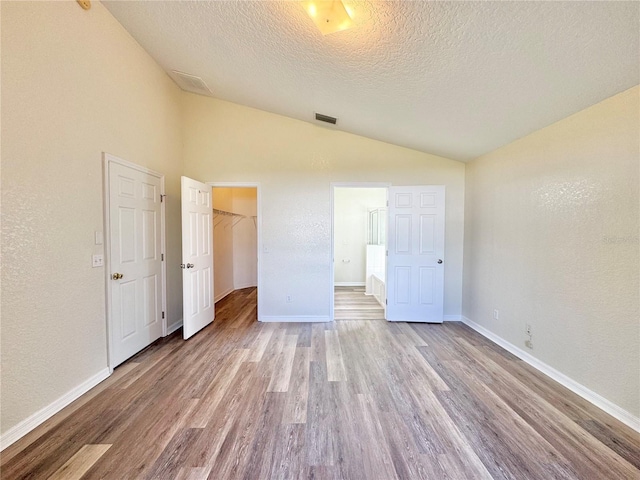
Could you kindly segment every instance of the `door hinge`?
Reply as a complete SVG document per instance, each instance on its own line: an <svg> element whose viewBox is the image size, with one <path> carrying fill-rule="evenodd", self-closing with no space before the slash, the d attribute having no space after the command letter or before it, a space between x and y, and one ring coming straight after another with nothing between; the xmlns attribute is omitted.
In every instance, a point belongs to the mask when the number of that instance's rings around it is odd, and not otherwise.
<svg viewBox="0 0 640 480"><path fill-rule="evenodd" d="M166 318L165 317L165 313L163 310L162 315L162 319Z"/></svg>
<svg viewBox="0 0 640 480"><path fill-rule="evenodd" d="M164 261L164 253L162 253L161 256L161 261Z"/></svg>
<svg viewBox="0 0 640 480"><path fill-rule="evenodd" d="M389 207L389 201L387 199L386 203L386 206Z"/></svg>
<svg viewBox="0 0 640 480"><path fill-rule="evenodd" d="M161 203L164 202L164 198L167 196L165 194L161 194L160 197L160 201Z"/></svg>
<svg viewBox="0 0 640 480"><path fill-rule="evenodd" d="M388 305L388 301L389 300L385 299L385 305Z"/></svg>
<svg viewBox="0 0 640 480"><path fill-rule="evenodd" d="M386 250L386 255L388 258L388 250Z"/></svg>

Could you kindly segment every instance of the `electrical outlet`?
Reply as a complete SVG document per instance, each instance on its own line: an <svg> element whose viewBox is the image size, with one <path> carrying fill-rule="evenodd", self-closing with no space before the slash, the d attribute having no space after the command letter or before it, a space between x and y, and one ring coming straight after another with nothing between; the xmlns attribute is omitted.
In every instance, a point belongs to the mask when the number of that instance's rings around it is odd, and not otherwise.
<svg viewBox="0 0 640 480"><path fill-rule="evenodd" d="M292 303L292 297L289 295L287 295L286 298L286 303Z"/></svg>
<svg viewBox="0 0 640 480"><path fill-rule="evenodd" d="M93 268L100 267L104 266L104 258L102 254L97 254L92 256L92 266Z"/></svg>
<svg viewBox="0 0 640 480"><path fill-rule="evenodd" d="M495 320L499 320L499 310L495 309L494 308L493 317Z"/></svg>
<svg viewBox="0 0 640 480"><path fill-rule="evenodd" d="M530 324L526 324L526 334L530 336L532 335L532 328Z"/></svg>

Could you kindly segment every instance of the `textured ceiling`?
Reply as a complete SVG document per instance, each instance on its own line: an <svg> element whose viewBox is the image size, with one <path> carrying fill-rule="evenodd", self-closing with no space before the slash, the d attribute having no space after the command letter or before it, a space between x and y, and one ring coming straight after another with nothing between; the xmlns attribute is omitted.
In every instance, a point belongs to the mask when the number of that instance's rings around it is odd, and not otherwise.
<svg viewBox="0 0 640 480"><path fill-rule="evenodd" d="M338 129L462 161L470 160L640 83L639 50L640 2L510 2L344 1L353 10L355 28L322 37L298 2L262 1L173 1L104 1L108 9L164 69L181 71L202 77L217 98L312 122L314 111L338 117Z"/></svg>

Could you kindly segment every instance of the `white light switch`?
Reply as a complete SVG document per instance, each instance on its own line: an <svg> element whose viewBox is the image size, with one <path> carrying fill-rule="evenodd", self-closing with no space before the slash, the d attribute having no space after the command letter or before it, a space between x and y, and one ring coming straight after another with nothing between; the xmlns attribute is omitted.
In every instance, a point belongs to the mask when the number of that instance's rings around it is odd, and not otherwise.
<svg viewBox="0 0 640 480"><path fill-rule="evenodd" d="M97 254L92 256L92 267L96 268L97 267L103 267L104 265L104 259L102 254Z"/></svg>
<svg viewBox="0 0 640 480"><path fill-rule="evenodd" d="M95 231L95 245L102 245L103 243L103 235L102 231Z"/></svg>

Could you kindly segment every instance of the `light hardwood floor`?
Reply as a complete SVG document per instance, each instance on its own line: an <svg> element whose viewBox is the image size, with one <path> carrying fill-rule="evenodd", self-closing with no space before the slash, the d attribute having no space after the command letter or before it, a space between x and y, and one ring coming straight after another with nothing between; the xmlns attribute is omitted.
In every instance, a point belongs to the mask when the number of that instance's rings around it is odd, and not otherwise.
<svg viewBox="0 0 640 480"><path fill-rule="evenodd" d="M216 322L191 339L183 342L179 332L158 342L118 368L110 378L2 453L2 479L42 478L169 479L506 479L639 479L640 443L639 435L458 322L437 325L392 323L351 318L326 324L263 324L256 322L255 289L239 290L218 303Z"/></svg>
<svg viewBox="0 0 640 480"><path fill-rule="evenodd" d="M335 287L334 316L335 320L384 320L384 311L382 307L373 296L368 296L364 294L364 287Z"/></svg>

